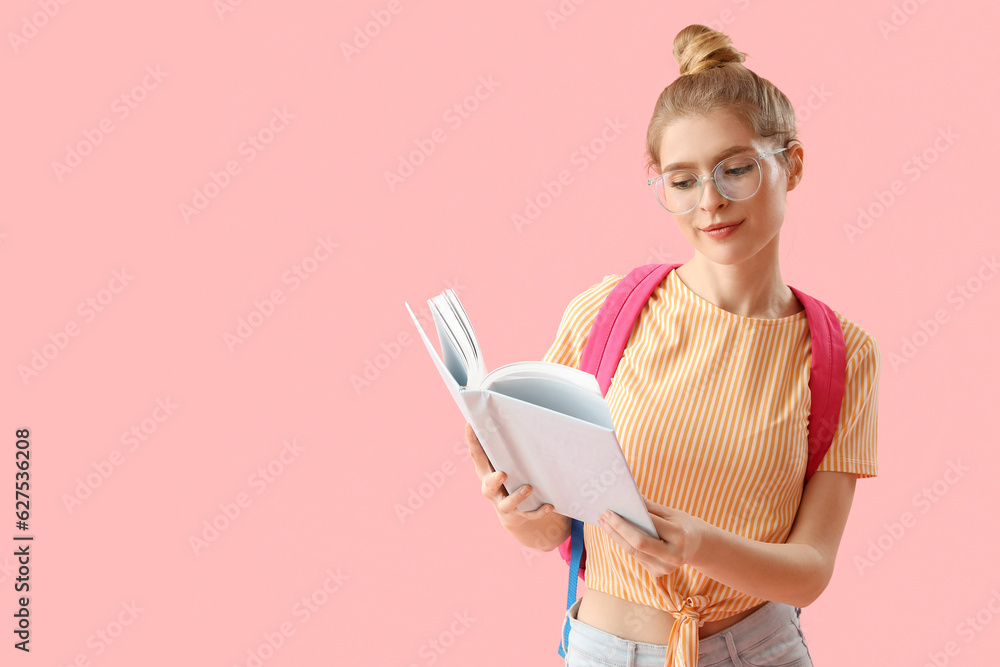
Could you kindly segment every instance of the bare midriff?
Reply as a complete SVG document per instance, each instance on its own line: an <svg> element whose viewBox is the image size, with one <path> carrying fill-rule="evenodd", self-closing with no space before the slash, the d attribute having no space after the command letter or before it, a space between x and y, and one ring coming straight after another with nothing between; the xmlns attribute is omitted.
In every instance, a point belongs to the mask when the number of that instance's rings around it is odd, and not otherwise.
<svg viewBox="0 0 1000 667"><path fill-rule="evenodd" d="M584 594L577 613L577 619L600 630L630 641L664 645L668 643L670 634L675 618L670 612L635 603L600 591L588 589ZM751 614L766 603L717 621L706 621L699 629L699 639L705 638L729 627Z"/></svg>

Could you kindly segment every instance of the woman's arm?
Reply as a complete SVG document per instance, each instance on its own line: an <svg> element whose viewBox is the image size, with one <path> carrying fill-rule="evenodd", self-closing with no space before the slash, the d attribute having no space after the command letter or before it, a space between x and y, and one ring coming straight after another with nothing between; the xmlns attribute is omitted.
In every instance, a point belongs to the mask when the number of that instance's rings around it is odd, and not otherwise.
<svg viewBox="0 0 1000 667"><path fill-rule="evenodd" d="M600 525L612 539L635 558L655 577L663 576L686 564L708 576L747 595L803 607L817 599L831 579L837 553L853 500L856 478L853 473L816 472L806 485L792 529L785 543L771 544L742 537L709 524L684 512L646 501L660 540L649 538L628 521L612 512L607 512Z"/></svg>

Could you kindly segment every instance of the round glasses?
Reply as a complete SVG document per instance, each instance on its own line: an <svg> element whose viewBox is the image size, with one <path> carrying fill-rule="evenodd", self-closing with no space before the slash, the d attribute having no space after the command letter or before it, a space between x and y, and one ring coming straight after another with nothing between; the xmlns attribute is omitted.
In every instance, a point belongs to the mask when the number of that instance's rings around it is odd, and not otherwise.
<svg viewBox="0 0 1000 667"><path fill-rule="evenodd" d="M787 147L753 156L736 156L724 159L713 169L711 176L700 177L692 172L684 170L669 171L646 181L653 189L660 204L671 214L685 214L695 209L699 204L704 192L704 180L711 179L721 196L729 200L738 201L751 198L758 191L762 181L760 159L775 155L789 149Z"/></svg>

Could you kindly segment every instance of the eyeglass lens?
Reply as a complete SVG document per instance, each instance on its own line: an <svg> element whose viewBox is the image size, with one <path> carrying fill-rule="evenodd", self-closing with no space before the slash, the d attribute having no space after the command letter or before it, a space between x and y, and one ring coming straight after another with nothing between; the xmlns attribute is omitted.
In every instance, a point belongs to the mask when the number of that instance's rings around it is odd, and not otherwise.
<svg viewBox="0 0 1000 667"><path fill-rule="evenodd" d="M755 194L761 183L760 166L754 158L747 156L736 156L722 161L714 171L713 176L718 187L724 196L732 200L739 200L749 198ZM688 212L699 203L703 187L713 187L700 181L696 175L687 171L673 171L663 174L656 182L654 188L661 204L671 212Z"/></svg>

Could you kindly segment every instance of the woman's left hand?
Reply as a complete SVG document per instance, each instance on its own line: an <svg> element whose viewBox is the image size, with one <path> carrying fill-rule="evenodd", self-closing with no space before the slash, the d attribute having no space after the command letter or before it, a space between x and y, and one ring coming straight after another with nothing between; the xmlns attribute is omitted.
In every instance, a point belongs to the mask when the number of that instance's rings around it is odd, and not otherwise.
<svg viewBox="0 0 1000 667"><path fill-rule="evenodd" d="M637 560L654 577L660 577L671 573L682 565L692 563L701 544L703 536L710 527L706 522L681 511L661 505L645 499L646 506L660 539L649 537L628 520L609 510L600 518L599 525L611 539Z"/></svg>

